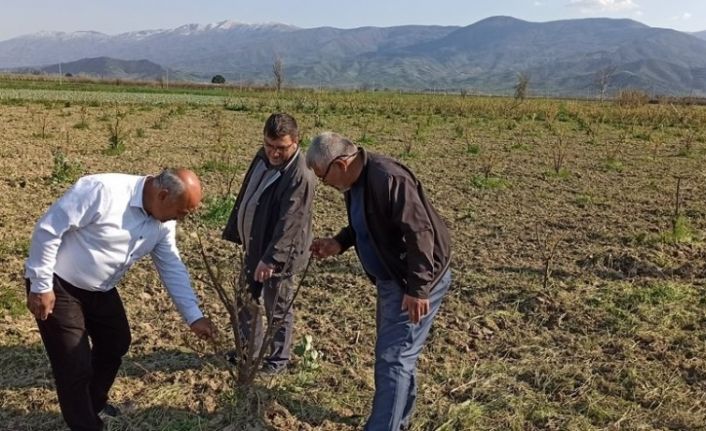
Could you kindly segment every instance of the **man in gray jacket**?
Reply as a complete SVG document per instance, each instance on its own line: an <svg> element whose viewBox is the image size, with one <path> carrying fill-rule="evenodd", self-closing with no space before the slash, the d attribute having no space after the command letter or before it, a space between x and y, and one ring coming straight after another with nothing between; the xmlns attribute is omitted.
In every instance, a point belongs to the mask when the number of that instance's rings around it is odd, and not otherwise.
<svg viewBox="0 0 706 431"><path fill-rule="evenodd" d="M340 135L328 132L315 137L307 153L307 164L321 181L344 193L349 223L335 237L314 240L312 247L314 257L323 258L339 254L354 246L365 272L376 286L377 296L375 363L375 392L371 414L365 427L365 431L396 431L409 429L416 398L416 363L443 298L450 286L450 235L445 223L426 198L421 184L407 167L389 157L367 152Z"/></svg>
<svg viewBox="0 0 706 431"><path fill-rule="evenodd" d="M243 246L245 254L244 270L249 289L255 299L264 298L267 317L283 324L278 329L270 346L261 346L264 334L260 320L255 324L256 353L261 348L269 348L269 354L265 356L264 372L278 372L284 370L289 361L292 339L294 308L286 309L294 293L294 276L304 269L309 258L312 235L311 209L316 181L312 173L307 167L298 144L298 129L296 120L286 113L275 113L268 118L263 129L264 147L258 151L248 170L223 234L223 238ZM242 338L249 339L252 316L247 307L241 307L239 318Z"/></svg>

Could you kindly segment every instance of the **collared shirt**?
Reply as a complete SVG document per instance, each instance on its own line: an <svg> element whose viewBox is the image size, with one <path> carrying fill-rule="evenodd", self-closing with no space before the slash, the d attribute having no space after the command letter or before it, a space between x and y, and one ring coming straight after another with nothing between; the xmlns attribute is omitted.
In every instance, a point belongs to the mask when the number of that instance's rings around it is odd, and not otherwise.
<svg viewBox="0 0 706 431"><path fill-rule="evenodd" d="M82 178L56 202L38 222L33 233L29 256L25 265L26 277L30 280L32 292L39 293L53 290L53 273L79 288L91 291L107 291L114 288L129 268L144 255L150 254L162 280L184 320L189 324L202 317L187 270L180 257L176 244L176 221L161 222L148 215L143 206L143 190L146 177L121 174L98 174Z"/></svg>
<svg viewBox="0 0 706 431"><path fill-rule="evenodd" d="M254 221L255 212L259 203L260 195L281 176L281 172L277 169L269 168L265 162L261 161L258 165L255 166L249 182L248 182L242 204L238 213L238 231L246 250L249 249L251 235L252 225Z"/></svg>

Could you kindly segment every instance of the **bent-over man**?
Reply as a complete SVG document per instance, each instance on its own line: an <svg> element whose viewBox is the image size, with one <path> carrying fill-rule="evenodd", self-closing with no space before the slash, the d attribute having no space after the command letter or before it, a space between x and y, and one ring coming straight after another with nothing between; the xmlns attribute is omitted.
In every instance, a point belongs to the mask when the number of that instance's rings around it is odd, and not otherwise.
<svg viewBox="0 0 706 431"><path fill-rule="evenodd" d="M201 184L194 172L184 169L162 171L158 176L138 176L114 173L85 176L78 180L46 213L36 224L26 265L27 305L35 317L51 364L62 416L72 431L102 430L104 424L97 413L117 414L117 410L107 403L109 392L131 340L130 330L124 307L116 287L127 270L143 256L150 254L162 281L181 315L194 333L201 338L213 337L215 330L211 323L201 312L186 268L179 256L175 238L176 222L198 208L202 198Z"/></svg>
<svg viewBox="0 0 706 431"><path fill-rule="evenodd" d="M342 253L350 247L354 247L365 271L377 289L375 388L372 411L364 428L369 431L395 431L408 429L416 398L416 363L443 298L451 284L450 261L450 237L447 227L425 196L421 184L407 167L389 157L367 152L340 135L328 132L315 137L307 153L307 164L321 181L344 193L349 223L333 238L315 239L312 246L313 257L323 258Z"/></svg>

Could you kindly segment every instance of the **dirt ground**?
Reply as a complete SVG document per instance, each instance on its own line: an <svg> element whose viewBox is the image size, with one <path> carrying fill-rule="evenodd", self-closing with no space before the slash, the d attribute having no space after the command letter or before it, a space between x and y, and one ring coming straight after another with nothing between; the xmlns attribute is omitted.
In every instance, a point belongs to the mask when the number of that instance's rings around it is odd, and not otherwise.
<svg viewBox="0 0 706 431"><path fill-rule="evenodd" d="M298 118L305 142L323 129L341 132L368 149L397 157L417 172L431 200L453 230L453 282L419 363L419 397L413 430L706 430L706 324L705 199L706 111L698 107L659 105L626 107L590 102L481 99L456 96L427 96L289 93L278 97L259 93L207 104L176 101L112 103L96 92L78 104L68 91L64 101L30 101L2 96L0 89L0 321L0 430L63 430L48 362L35 323L24 307L23 265L35 221L80 174L103 172L153 173L168 165L194 168L203 179L207 198L199 216L180 225L179 245L207 314L229 335L225 311L209 286L193 233L202 232L211 257L226 264L233 260L234 246L219 239L228 196L237 190L248 163L261 144L263 122L272 111L286 110ZM359 430L372 400L375 294L351 252L339 258L313 264L297 302L296 345L310 334L313 348L323 353L313 368L299 357L285 374L261 378L248 396L235 389L223 362L190 334L173 307L148 258L131 269L118 288L128 312L134 340L110 396L124 414L108 423L108 430ZM321 185L317 190L314 218L317 236L335 233L346 220L341 195ZM108 139L117 119L124 151L110 151Z"/></svg>

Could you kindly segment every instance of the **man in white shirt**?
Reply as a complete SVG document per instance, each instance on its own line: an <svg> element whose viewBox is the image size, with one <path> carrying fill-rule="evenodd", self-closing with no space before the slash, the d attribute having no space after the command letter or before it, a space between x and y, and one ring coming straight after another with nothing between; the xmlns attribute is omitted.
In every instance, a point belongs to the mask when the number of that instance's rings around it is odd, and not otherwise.
<svg viewBox="0 0 706 431"><path fill-rule="evenodd" d="M176 220L181 219L197 209L201 202L202 192L200 181L192 171L184 169L168 170L156 176L135 176L123 174L100 174L83 177L55 203L38 222L33 233L29 257L25 265L28 291L27 306L36 318L53 371L62 415L72 431L100 430L104 426L97 413L107 407L108 393L131 340L130 329L122 302L115 287L132 264L149 252L167 290L180 313L193 332L202 339L215 336L215 327L201 312L185 266L180 258L175 239Z"/></svg>

